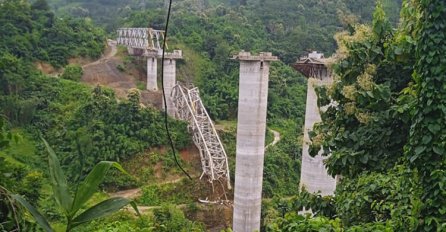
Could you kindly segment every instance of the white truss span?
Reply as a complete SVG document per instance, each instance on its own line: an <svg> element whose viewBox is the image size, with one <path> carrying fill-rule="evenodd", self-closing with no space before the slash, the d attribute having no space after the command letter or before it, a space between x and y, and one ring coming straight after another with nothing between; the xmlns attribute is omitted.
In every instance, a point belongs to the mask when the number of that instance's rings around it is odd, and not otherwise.
<svg viewBox="0 0 446 232"><path fill-rule="evenodd" d="M162 50L162 42L164 39L164 31L160 30L155 30L151 28L119 28L117 31L118 36L117 41L118 44L133 48L144 49L155 50L159 51Z"/></svg>
<svg viewBox="0 0 446 232"><path fill-rule="evenodd" d="M176 108L176 118L190 122L189 123L189 129L193 135L193 140L195 144L199 149L200 153L203 172L201 177L206 176L208 177L210 182L217 181L226 181L229 189L231 188L227 155L216 131L214 125L207 112L200 98L198 88L193 88L189 89L177 84L172 91L172 101Z"/></svg>

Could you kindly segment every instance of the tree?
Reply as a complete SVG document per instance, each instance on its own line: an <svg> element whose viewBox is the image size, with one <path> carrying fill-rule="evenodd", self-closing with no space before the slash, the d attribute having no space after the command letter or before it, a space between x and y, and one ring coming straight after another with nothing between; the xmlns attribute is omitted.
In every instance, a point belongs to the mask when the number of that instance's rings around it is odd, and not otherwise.
<svg viewBox="0 0 446 232"><path fill-rule="evenodd" d="M333 66L338 79L329 87L321 87L317 89L319 106L326 106L327 110L321 114L323 122L315 125L314 130L311 134L312 142L311 151L314 156L322 147L324 151L323 155L329 156L326 165L331 176L342 175L348 178L353 178L364 172L370 171L385 172L394 166L403 157L403 148L407 141L409 111L405 110L407 101L399 99L402 90L407 87L411 77L413 56L412 45L405 46L405 41L398 38L411 38L409 33L403 29L394 35L381 6L379 3L375 12L372 27L360 25L355 26L352 34L346 32L337 35L340 47L336 55L341 59ZM336 104L331 104L333 100Z"/></svg>
<svg viewBox="0 0 446 232"><path fill-rule="evenodd" d="M335 194L336 213L346 231L444 231L446 227L446 141L444 133L446 129L446 75L446 62L442 56L446 51L446 2L438 0L405 1L402 13L401 26L396 30L390 30L389 25L384 19L383 9L379 4L374 14L373 27L355 26L353 32L343 34L337 55L341 58L335 65L335 71L338 76L332 86L318 89L320 106L329 106L322 114L322 123L316 125L312 139L314 151L324 150L324 155L331 155L327 160L326 165L333 176L341 173L342 177ZM281 228L290 228L312 220L291 219L291 214L278 221L288 220Z"/></svg>
<svg viewBox="0 0 446 232"><path fill-rule="evenodd" d="M127 173L118 163L114 162L103 161L98 163L87 176L82 183L78 184L73 198L70 194L66 178L60 166L59 160L53 150L44 139L42 139L48 152L50 178L55 199L58 205L64 213L67 220L67 224L66 231L68 232L80 225L99 218L104 217L112 213L117 211L128 204L131 204L137 213L140 214L135 203L128 199L120 197L116 197L105 200L91 207L80 213L79 210L84 207L86 203L98 189L100 184L103 180L111 167L115 167L123 173ZM53 231L47 219L34 207L20 195L15 194L11 196L29 211L38 223L45 231L49 232Z"/></svg>
<svg viewBox="0 0 446 232"><path fill-rule="evenodd" d="M66 66L62 75L61 74L61 78L74 81L80 81L82 77L83 73L82 67L78 65L71 64Z"/></svg>
<svg viewBox="0 0 446 232"><path fill-rule="evenodd" d="M13 137L12 133L8 130L6 128L6 120L1 114L0 117L0 149L3 149L9 146L9 144Z"/></svg>
<svg viewBox="0 0 446 232"><path fill-rule="evenodd" d="M36 0L31 6L32 9L35 10L46 11L50 11L50 7L47 2L46 0Z"/></svg>
<svg viewBox="0 0 446 232"><path fill-rule="evenodd" d="M410 167L419 172L423 193L421 198L424 203L421 214L423 231L444 231L446 227L446 146L446 87L446 61L444 57L446 50L446 2L442 0L419 0L417 6L420 13L420 20L417 25L416 50L416 58L414 77L416 84L416 93L417 99L411 125L409 142L406 148L406 157Z"/></svg>

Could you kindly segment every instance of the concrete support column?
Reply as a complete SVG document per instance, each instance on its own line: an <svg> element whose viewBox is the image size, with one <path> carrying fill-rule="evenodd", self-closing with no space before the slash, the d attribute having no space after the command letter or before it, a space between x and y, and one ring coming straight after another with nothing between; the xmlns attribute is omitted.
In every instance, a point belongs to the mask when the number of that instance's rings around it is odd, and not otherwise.
<svg viewBox="0 0 446 232"><path fill-rule="evenodd" d="M172 90L176 83L176 61L177 60L168 58L163 61L164 63L164 74L163 72L164 78L164 89L166 98L167 106L167 112L169 116L174 117L175 115L175 107L172 101L171 96ZM164 108L164 104L163 102L163 106Z"/></svg>
<svg viewBox="0 0 446 232"><path fill-rule="evenodd" d="M237 133L236 156L235 183L233 225L234 232L247 232L260 231L261 202L262 190L265 137L269 73L270 61L278 60L269 53L262 53L258 56L253 56L247 52L241 52L236 58L240 60L239 100L238 105L238 116Z"/></svg>
<svg viewBox="0 0 446 232"><path fill-rule="evenodd" d="M321 80L314 78L308 78L308 84L306 105L304 137L302 155L301 175L300 182L300 188L305 188L308 192L313 193L320 191L322 196L333 195L336 187L336 180L329 175L322 160L326 159L319 154L313 158L309 154L309 144L311 143L308 132L312 130L314 124L321 121L321 118L317 104L317 96L314 88L319 85L330 84L331 82L331 77L325 75Z"/></svg>
<svg viewBox="0 0 446 232"><path fill-rule="evenodd" d="M155 57L148 57L147 60L147 85L146 89L152 91L156 91L158 90L157 79L157 58Z"/></svg>
<svg viewBox="0 0 446 232"><path fill-rule="evenodd" d="M128 54L131 55L135 55L135 51L134 48L130 47L127 47Z"/></svg>

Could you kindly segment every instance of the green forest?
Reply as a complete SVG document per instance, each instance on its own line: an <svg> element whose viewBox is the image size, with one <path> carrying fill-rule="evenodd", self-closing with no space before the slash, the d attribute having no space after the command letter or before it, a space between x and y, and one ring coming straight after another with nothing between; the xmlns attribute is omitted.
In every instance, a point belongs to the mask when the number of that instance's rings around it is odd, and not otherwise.
<svg viewBox="0 0 446 232"><path fill-rule="evenodd" d="M262 195L261 232L308 231L360 232L373 231L446 231L446 137L446 102L446 2L442 0L200 0L173 1L168 34L168 51L181 49L185 58L177 63L178 80L198 86L205 107L215 124L228 156L232 185L235 167L238 100L239 62L229 59L243 49L252 53L271 52L281 60L272 64L269 75L266 145L275 139L274 131L280 135L278 143L265 149ZM125 47L118 46L114 54L109 41L117 39L116 29L123 27L148 27L164 31L169 0L0 0L0 231L148 231L232 231L232 204L202 204L199 200L216 194L209 182L200 179L201 167L199 156L186 122L169 117L167 122L174 145L172 150L164 122L165 112L155 105L146 103L152 95L145 89L146 68L144 59L128 55ZM334 196L322 196L299 188L308 79L291 66L310 51L319 51L332 58L333 84L316 88L322 121L316 124L310 134L310 153L315 156L321 149L328 174L339 179ZM106 65L129 86L105 82L91 73L92 67ZM225 197L230 203L233 199L234 190L226 190ZM177 162L192 176L189 180L178 167ZM311 209L312 214L301 214L304 209Z"/></svg>

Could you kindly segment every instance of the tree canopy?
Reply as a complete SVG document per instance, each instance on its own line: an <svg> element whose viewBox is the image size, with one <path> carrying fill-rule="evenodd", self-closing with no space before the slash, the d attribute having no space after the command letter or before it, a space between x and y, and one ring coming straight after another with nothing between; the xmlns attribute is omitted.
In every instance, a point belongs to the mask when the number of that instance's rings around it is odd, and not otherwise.
<svg viewBox="0 0 446 232"><path fill-rule="evenodd" d="M326 106L327 110L322 113L322 122L316 125L311 135L313 155L321 149L328 158L325 164L330 174L340 176L340 182L337 187L335 195L328 204L322 200L305 202L307 207L323 207L330 210L317 212L318 217L312 219L296 216L296 211L292 210L282 218L278 219L270 231L294 228L308 228L312 232L323 228L336 231L442 231L446 228L444 212L444 173L445 153L443 148L444 138L441 132L444 125L443 97L446 66L441 57L441 50L444 46L446 5L444 1L404 1L401 17L401 25L394 31L385 15L382 4L378 4L373 16L372 26L356 25L351 32L342 33L337 35L339 46L336 56L338 60L334 63L335 76L333 86L318 88L319 106Z"/></svg>

